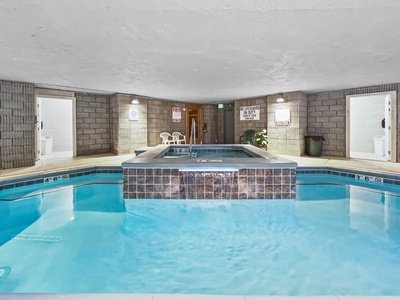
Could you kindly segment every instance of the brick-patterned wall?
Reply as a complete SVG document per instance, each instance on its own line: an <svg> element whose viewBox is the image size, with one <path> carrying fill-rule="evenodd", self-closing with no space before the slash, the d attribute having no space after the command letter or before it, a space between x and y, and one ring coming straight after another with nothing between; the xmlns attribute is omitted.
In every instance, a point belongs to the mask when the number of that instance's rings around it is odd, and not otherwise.
<svg viewBox="0 0 400 300"><path fill-rule="evenodd" d="M307 135L308 131L308 108L307 95L303 93L300 93L299 96L299 112L298 110L299 118L299 154L300 156L305 154L306 149L306 145L304 136Z"/></svg>
<svg viewBox="0 0 400 300"><path fill-rule="evenodd" d="M118 155L121 154L125 154L134 153L134 150L142 147L147 146L148 110L148 99L129 95L124 95L118 94L112 96L110 101L111 119L111 148L113 153ZM129 120L129 112L131 108L138 111L138 120ZM132 103L132 99L138 102L136 103Z"/></svg>
<svg viewBox="0 0 400 300"><path fill-rule="evenodd" d="M240 143L239 139L242 134L247 130L251 129L257 132L263 130L261 129L267 128L267 96L263 97L239 100L235 101L235 113L234 117L235 121L235 143ZM247 106L252 106L255 105L260 105L260 120L240 120L240 107Z"/></svg>
<svg viewBox="0 0 400 300"><path fill-rule="evenodd" d="M75 93L76 101L76 128L77 150L77 156L81 156L105 153L109 153L111 149L110 146L110 97L102 95L78 93Z"/></svg>
<svg viewBox="0 0 400 300"><path fill-rule="evenodd" d="M185 134L185 130L186 116L184 109L186 103L173 101L154 99L147 99L148 107L148 141L147 139L148 146L155 146L161 144L162 140L159 136L161 132L169 132L170 134L175 131ZM180 107L182 112L182 118L180 122L172 122L172 107ZM189 137L187 134L186 137L187 142L189 141Z"/></svg>
<svg viewBox="0 0 400 300"><path fill-rule="evenodd" d="M118 112L118 96L119 95L115 94L110 97L110 141L111 151L112 153L117 155L118 153L118 119L119 121Z"/></svg>
<svg viewBox="0 0 400 300"><path fill-rule="evenodd" d="M304 136L306 128L307 108L306 95L301 92L289 92L282 95L286 102L280 103L275 102L280 95L272 95L268 96L268 135L269 139L268 150L276 153L299 156L304 153ZM290 108L290 125L286 126L275 125L275 110L281 108Z"/></svg>
<svg viewBox="0 0 400 300"><path fill-rule="evenodd" d="M203 143L208 144L215 144L218 139L218 106L216 105L203 105L203 124L207 124L207 132L203 134Z"/></svg>
<svg viewBox="0 0 400 300"><path fill-rule="evenodd" d="M335 91L331 92L327 92L308 95L308 135L315 136L313 135L322 136L325 138L322 145L323 150L322 155L331 156L345 157L346 153L346 148L345 144L346 140L346 123L345 119L346 113L346 99L344 91Z"/></svg>
<svg viewBox="0 0 400 300"><path fill-rule="evenodd" d="M34 85L29 83L13 82L0 80L0 169L5 169L31 166L35 165L35 108Z"/></svg>
<svg viewBox="0 0 400 300"><path fill-rule="evenodd" d="M397 105L399 108L400 98L398 91L399 91L399 84L390 84L356 88L326 92L311 94L307 95L308 101L308 135L319 135L324 136L325 140L323 143L322 151L322 155L327 156L346 157L346 96L351 95L397 91ZM397 147L399 144L399 135L397 135ZM400 153L397 153L397 159L399 162ZM398 122L400 122L400 118L398 118Z"/></svg>

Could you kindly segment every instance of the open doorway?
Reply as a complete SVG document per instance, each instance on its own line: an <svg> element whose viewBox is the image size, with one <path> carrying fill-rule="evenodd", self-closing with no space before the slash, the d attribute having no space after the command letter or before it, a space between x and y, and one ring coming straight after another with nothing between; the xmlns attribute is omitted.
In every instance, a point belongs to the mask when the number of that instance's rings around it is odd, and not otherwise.
<svg viewBox="0 0 400 300"><path fill-rule="evenodd" d="M37 135L36 140L37 156L37 160L48 160L62 158L67 158L76 156L75 145L75 98L71 97L43 96L36 96L37 122Z"/></svg>
<svg viewBox="0 0 400 300"><path fill-rule="evenodd" d="M346 101L347 120L346 123L346 151L347 157L354 158L375 160L384 161L396 161L396 133L397 129L396 122L396 92L379 93L347 96Z"/></svg>

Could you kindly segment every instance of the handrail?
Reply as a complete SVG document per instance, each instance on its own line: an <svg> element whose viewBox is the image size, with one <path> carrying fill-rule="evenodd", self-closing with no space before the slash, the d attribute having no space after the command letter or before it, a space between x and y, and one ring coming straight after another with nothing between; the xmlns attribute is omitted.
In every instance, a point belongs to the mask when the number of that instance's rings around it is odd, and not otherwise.
<svg viewBox="0 0 400 300"><path fill-rule="evenodd" d="M190 139L189 149L189 153L191 157L192 151L192 145L195 144L196 144L196 133L195 129L196 127L195 120L193 117L192 121L190 134L189 141Z"/></svg>

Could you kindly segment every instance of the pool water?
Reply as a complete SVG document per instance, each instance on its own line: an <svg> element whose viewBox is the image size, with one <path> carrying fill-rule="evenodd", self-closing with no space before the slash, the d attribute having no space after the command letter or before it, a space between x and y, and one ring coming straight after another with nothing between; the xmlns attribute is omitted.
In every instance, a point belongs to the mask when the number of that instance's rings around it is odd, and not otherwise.
<svg viewBox="0 0 400 300"><path fill-rule="evenodd" d="M394 185L359 184L354 180L325 175L298 175L298 200L122 200L120 178L108 178L106 182L99 177L86 179L84 185L78 181L48 188L44 185L19 193L20 200L13 200L9 191L5 201L0 201L0 292L83 293L170 293L256 295L400 295L400 197L400 190Z"/></svg>
<svg viewBox="0 0 400 300"><path fill-rule="evenodd" d="M247 152L242 150L236 150L224 149L219 151L215 150L210 151L199 149L200 150L195 150L190 154L187 148L179 148L175 149L171 149L160 157L165 158L185 158L189 157L208 158L250 158L254 156Z"/></svg>

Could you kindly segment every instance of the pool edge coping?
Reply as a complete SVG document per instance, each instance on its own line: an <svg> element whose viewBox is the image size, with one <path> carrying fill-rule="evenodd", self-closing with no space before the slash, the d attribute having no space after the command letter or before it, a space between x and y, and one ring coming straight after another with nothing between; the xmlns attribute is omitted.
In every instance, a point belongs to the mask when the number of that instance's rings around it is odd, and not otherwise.
<svg viewBox="0 0 400 300"><path fill-rule="evenodd" d="M29 185L43 182L44 178L66 175L74 175L79 176L103 173L123 173L123 166L93 166L91 167L81 167L71 169L67 169L30 175L20 175L3 179L0 178L0 190L26 185ZM395 175L392 173L376 172L359 170L355 169L324 166L296 166L296 174L320 174L335 175L350 178L356 178L356 175L379 177L383 179L383 183L398 185L400 185L400 175Z"/></svg>
<svg viewBox="0 0 400 300"><path fill-rule="evenodd" d="M132 294L96 293L77 293L71 294L63 293L65 294L39 293L0 293L0 299L26 299L33 300L40 299L47 300L84 299L91 300L95 299L108 300L128 300L126 299L135 300L280 300L291 299L306 300L310 299L315 300L360 300L364 299L377 300L395 300L400 299L400 296L367 296L359 295L361 296L341 295L320 295L298 296L276 295L259 296L241 295L215 295L193 294Z"/></svg>

